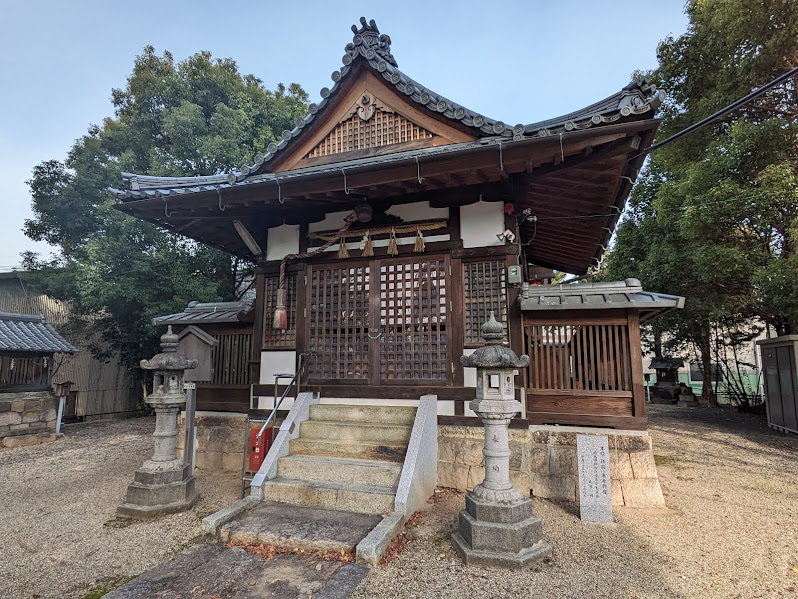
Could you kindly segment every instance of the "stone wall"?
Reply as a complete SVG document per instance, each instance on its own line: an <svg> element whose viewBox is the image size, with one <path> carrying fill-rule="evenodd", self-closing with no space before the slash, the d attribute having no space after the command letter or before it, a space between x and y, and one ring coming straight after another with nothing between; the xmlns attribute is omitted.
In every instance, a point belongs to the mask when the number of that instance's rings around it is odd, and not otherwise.
<svg viewBox="0 0 798 599"><path fill-rule="evenodd" d="M9 447L37 444L42 442L55 440L55 433L57 413L57 399L48 391L5 393L0 394L0 446Z"/></svg>
<svg viewBox="0 0 798 599"><path fill-rule="evenodd" d="M195 416L197 429L196 456L195 467L199 470L241 472L242 468L244 452L244 431L246 415L237 413L210 412L198 411ZM181 411L178 421L177 453L180 458L183 454L185 435L185 414Z"/></svg>
<svg viewBox="0 0 798 599"><path fill-rule="evenodd" d="M511 453L510 464L510 475L512 483L525 493L543 498L579 502L576 433L607 435L610 449L610 472L613 504L631 507L660 507L664 504L653 456L651 439L647 432L627 431L581 427L532 426L528 429L510 429L509 436ZM484 464L482 452L484 437L484 428L475 426L438 426L438 486L468 491L484 479Z"/></svg>
<svg viewBox="0 0 798 599"><path fill-rule="evenodd" d="M438 425L438 486L462 490L470 490L484 479L484 458L482 451L484 444L484 429L480 426L450 426ZM531 487L530 466L530 430L524 429L509 429L509 443L511 452L510 463L510 478L514 485L529 495Z"/></svg>
<svg viewBox="0 0 798 599"><path fill-rule="evenodd" d="M610 454L610 472L613 505L632 507L663 507L664 503L653 455L651 438L646 431L623 431L578 427L530 426L531 440L530 463L531 467L531 486L533 494L538 497L579 502L578 469L576 434L607 435Z"/></svg>
<svg viewBox="0 0 798 599"><path fill-rule="evenodd" d="M578 503L578 465L576 449L576 433L607 435L609 443L613 505L633 507L660 507L664 504L653 456L651 438L646 431L623 431L583 427L532 426L527 428L509 430L510 458L510 476L514 485L528 495ZM438 486L468 491L484 479L484 459L482 453L485 430L480 426L454 426L438 425ZM198 470L242 472L245 414L197 411L197 453L196 466ZM181 412L177 444L178 454L182 456L184 441L184 418Z"/></svg>

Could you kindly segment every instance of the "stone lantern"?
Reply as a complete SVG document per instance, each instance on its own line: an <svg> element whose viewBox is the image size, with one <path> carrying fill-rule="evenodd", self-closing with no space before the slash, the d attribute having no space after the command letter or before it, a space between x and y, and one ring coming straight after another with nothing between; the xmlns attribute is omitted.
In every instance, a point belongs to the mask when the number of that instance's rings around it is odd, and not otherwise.
<svg viewBox="0 0 798 599"><path fill-rule="evenodd" d="M466 495L466 508L460 512L458 529L452 537L454 547L465 563L471 565L520 568L540 560L551 553L551 548L542 538L541 520L533 514L532 501L510 483L509 468L510 454L508 432L510 420L521 411L521 403L516 400L514 379L519 369L529 366L529 357L525 355L519 358L510 348L502 345L504 337L503 327L491 312L490 318L482 327L482 336L486 344L471 355L461 357L462 366L477 368L476 398L468 405L483 421L485 431L484 454L485 479Z"/></svg>
<svg viewBox="0 0 798 599"><path fill-rule="evenodd" d="M177 457L175 447L177 432L177 414L186 401L184 386L184 370L197 368L197 360L188 359L177 353L179 337L173 333L170 325L166 334L161 337L161 352L149 360L139 362L142 369L153 371L153 392L145 398L146 403L152 406L156 413L154 453L135 474L134 481L128 487L125 502L117 508L117 516L144 519L184 510L194 504L198 497L194 487L195 479L190 473L190 466Z"/></svg>

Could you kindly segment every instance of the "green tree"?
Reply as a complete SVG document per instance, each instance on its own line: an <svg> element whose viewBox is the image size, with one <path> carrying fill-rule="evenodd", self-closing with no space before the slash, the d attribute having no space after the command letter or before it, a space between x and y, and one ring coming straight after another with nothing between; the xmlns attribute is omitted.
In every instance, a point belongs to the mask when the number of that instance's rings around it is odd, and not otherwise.
<svg viewBox="0 0 798 599"><path fill-rule="evenodd" d="M759 318L781 334L798 331L798 236L798 126L798 94L795 81L767 93L754 103L654 153L632 195L629 212L618 229L616 245L608 257L605 276L635 276L652 290L686 295L686 309L660 320L658 330L667 330L674 345L694 344L700 354L703 373L708 373L713 359L712 330L729 330L752 318ZM665 39L658 48L659 65L652 78L669 93L658 138L663 139L713 113L798 64L798 4L793 0L719 0L715 2L692 0L686 6L691 25L683 36ZM714 402L711 377L705 374L703 395Z"/></svg>
<svg viewBox="0 0 798 599"><path fill-rule="evenodd" d="M306 112L307 95L297 83L270 92L256 76L239 74L235 61L215 59L207 52L198 53L177 64L169 52L159 56L148 46L136 61L125 88L111 91L115 115L105 119L102 126L90 126L86 135L76 141L64 161L48 160L35 166L30 184L34 217L24 224L28 237L49 242L58 248L56 259L44 261L32 253L25 258L32 282L53 297L70 301L79 318L75 325L88 337L102 339L95 351L117 351L131 367L155 351L158 334L150 325L151 317L181 310L190 300L215 301L234 299L247 268L238 259L114 210L114 200L107 188L120 186L122 171L165 176L187 176L220 173L249 162Z"/></svg>

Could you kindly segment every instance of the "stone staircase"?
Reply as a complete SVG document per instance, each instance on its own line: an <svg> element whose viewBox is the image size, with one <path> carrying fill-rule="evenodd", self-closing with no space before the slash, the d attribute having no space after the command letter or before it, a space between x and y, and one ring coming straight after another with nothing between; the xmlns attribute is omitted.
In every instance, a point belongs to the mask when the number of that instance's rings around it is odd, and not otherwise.
<svg viewBox="0 0 798 599"><path fill-rule="evenodd" d="M263 488L263 499L293 505L310 506L368 514L383 514L393 511L396 492L416 413L416 407L403 407L315 404L310 407L309 418L300 424L299 436L289 442L289 455L278 459L277 476L266 482Z"/></svg>

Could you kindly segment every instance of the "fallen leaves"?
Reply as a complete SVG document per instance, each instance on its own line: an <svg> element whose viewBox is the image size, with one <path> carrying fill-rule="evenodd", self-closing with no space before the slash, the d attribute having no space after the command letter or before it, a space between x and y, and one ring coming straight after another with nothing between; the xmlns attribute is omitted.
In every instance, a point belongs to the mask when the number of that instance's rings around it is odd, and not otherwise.
<svg viewBox="0 0 798 599"><path fill-rule="evenodd" d="M258 545L246 543L239 541L232 541L225 546L230 547L240 547L252 554L260 556L265 561L272 559L279 555L295 555L308 558L310 564L314 564L317 560L330 561L337 561L345 564L354 562L355 559L354 550L340 550L316 551L308 549L301 549L294 547L271 545ZM280 579L275 579L274 583Z"/></svg>
<svg viewBox="0 0 798 599"><path fill-rule="evenodd" d="M424 514L420 511L414 513L406 522L404 526L406 530L402 532L393 539L392 539L379 563L383 565L397 558L404 550L406 546L412 542L412 539L408 538L407 531L414 528L418 527L420 521Z"/></svg>

